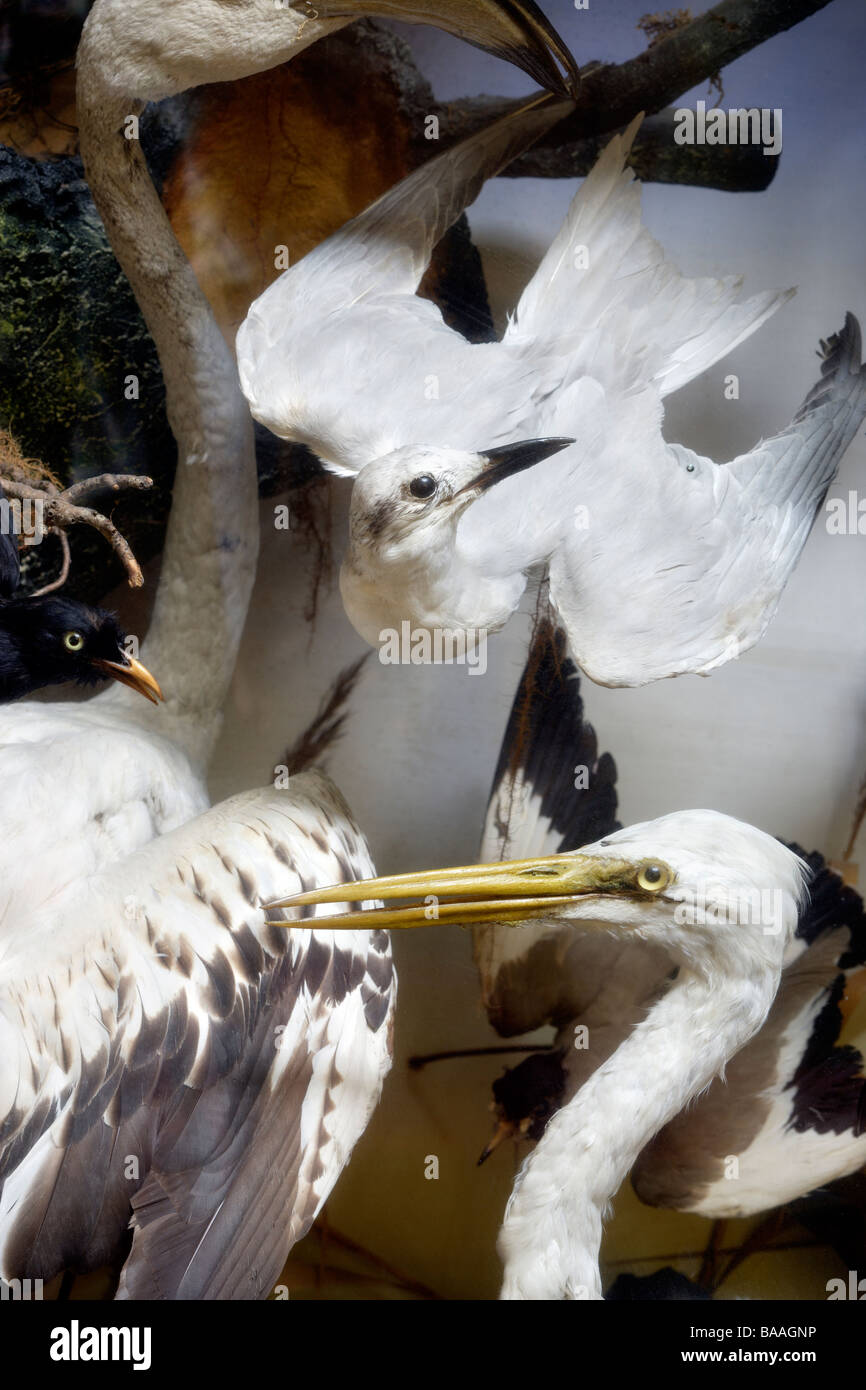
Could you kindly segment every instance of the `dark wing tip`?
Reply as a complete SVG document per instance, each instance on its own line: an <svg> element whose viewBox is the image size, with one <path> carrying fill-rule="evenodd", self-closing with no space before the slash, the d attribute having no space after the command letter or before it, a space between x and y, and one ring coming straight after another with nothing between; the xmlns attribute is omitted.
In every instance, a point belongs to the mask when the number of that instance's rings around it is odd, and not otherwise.
<svg viewBox="0 0 866 1390"><path fill-rule="evenodd" d="M539 823L546 822L558 837L557 853L576 849L618 829L615 761L608 752L599 756L597 738L591 725L585 721L578 670L567 654L565 633L546 618L537 627L510 713L493 782L490 800L491 808L505 787L519 775L531 796L540 798ZM522 846L521 853L531 853L530 847Z"/></svg>

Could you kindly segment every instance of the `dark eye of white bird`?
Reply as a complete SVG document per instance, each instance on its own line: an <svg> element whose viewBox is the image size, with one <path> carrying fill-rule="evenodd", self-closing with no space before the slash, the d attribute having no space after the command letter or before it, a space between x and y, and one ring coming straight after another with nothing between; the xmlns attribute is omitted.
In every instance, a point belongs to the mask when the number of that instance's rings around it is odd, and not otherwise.
<svg viewBox="0 0 866 1390"><path fill-rule="evenodd" d="M426 500L432 497L435 493L437 489L437 483L435 478L429 474L422 474L412 480L409 485L409 490L413 497L422 500Z"/></svg>
<svg viewBox="0 0 866 1390"><path fill-rule="evenodd" d="M63 641L65 647L72 652L78 652L84 647L84 639L82 634L77 631L70 631L64 634Z"/></svg>

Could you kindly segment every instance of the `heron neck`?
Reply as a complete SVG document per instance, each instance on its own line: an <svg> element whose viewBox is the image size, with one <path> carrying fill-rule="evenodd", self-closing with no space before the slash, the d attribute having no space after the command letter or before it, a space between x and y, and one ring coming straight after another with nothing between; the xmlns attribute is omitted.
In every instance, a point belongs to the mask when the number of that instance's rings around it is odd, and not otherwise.
<svg viewBox="0 0 866 1390"><path fill-rule="evenodd" d="M778 973L768 969L755 978L742 975L706 978L684 973L606 1062L595 1071L573 1099L554 1116L518 1179L506 1213L498 1245L505 1267L503 1299L602 1298L599 1256L605 1212L645 1144L721 1071L729 1058L762 1026L778 985Z"/></svg>
<svg viewBox="0 0 866 1390"><path fill-rule="evenodd" d="M131 284L155 344L163 371L168 418L179 449L172 504L154 613L141 656L160 679L168 701L159 711L122 701L124 717L149 726L179 743L198 767L203 769L215 742L252 591L258 547L257 486L252 427L231 354L166 217L148 173L138 141L124 136L124 123L141 105L108 91L101 83L101 71L111 60L93 43L82 47L78 81L78 115L85 172L112 247ZM122 698L115 690L98 697L110 709Z"/></svg>

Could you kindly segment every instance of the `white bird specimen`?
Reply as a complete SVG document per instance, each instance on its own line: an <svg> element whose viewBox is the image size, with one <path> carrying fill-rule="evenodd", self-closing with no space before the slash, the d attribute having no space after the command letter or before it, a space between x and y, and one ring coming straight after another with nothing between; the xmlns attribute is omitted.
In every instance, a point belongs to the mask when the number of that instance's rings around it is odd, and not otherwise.
<svg viewBox="0 0 866 1390"><path fill-rule="evenodd" d="M230 803L194 821L208 804L204 779L251 594L258 543L257 492L251 426L233 360L160 205L129 121L145 102L202 82L231 78L275 65L371 6L341 3L342 18L314 24L306 14L250 3L229 6L210 0L129 6L121 0L96 0L85 25L78 57L78 115L84 167L115 252L135 291L159 352L179 461L155 612L143 652L163 673L168 701L157 723L110 692L85 705L18 705L2 712L7 801L0 855L5 1044L0 1079L4 1136L0 1230L4 1277L26 1277L113 1256L136 1197L136 1241L123 1289L175 1297L257 1297L337 1176L379 1093L388 1055L386 1019L393 986L387 937L360 932L342 953L321 938L319 950L297 951L287 939L282 966L272 936L255 937L259 880L274 894L287 876L369 870L366 852L334 793L293 784L276 813L272 788L250 795L238 828ZM208 1182L234 1192L235 1225L270 1218L247 1174L270 1121L258 1124L270 1091L285 1105L295 1148L273 1168L283 1217L275 1230L235 1253L232 1276L216 1280L211 1235L198 1250L187 1239L202 1210L216 1217ZM383 8L410 19L427 17L509 55L545 80L562 83L553 58L566 50L532 4L485 0L387 5ZM103 952L105 933L139 891L153 907ZM279 1004L287 1030L285 1047L266 1049L255 1029ZM332 1026L358 1051L357 1068L342 1066L348 1085L330 1071L337 1042ZM337 990L353 1020L369 1008L363 1040L338 1008ZM362 962L370 962L385 1004L374 1004ZM196 927L182 928L197 901L211 907ZM133 1164L118 1187L115 1166L125 1146ZM340 1111L321 1127L316 1117L336 1106ZM70 918L56 931L61 902Z"/></svg>
<svg viewBox="0 0 866 1390"><path fill-rule="evenodd" d="M763 1025L777 992L785 957L797 925L807 873L801 859L765 833L717 812L680 811L612 834L576 852L368 880L355 892L384 899L422 898L424 905L356 912L325 921L336 929L362 926L411 927L440 922L507 924L556 936L573 928L659 948L674 962L677 977L567 1105L554 1116L517 1179L498 1242L505 1266L503 1299L602 1298L598 1259L604 1212L647 1141L711 1082ZM276 905L283 907L346 901L346 888L338 886L299 894Z"/></svg>
<svg viewBox="0 0 866 1390"><path fill-rule="evenodd" d="M639 121L612 140L574 198L569 214L527 288L500 344L471 345L444 324L437 308L414 295L437 238L512 153L523 121L527 144L544 118L545 106L515 115L431 161L284 274L254 303L237 339L241 379L255 417L279 435L305 442L335 472L355 475L348 546L340 578L347 614L361 635L375 646L405 622L413 629L497 630L517 606L529 572L547 565L551 597L579 665L597 683L630 686L689 672L706 673L754 645L767 628L841 457L866 413L866 382L857 323L851 316L824 348L822 376L787 429L722 466L662 437L663 399L718 361L759 327L789 295L770 292L742 300L738 278L686 280L641 225L640 190L625 162Z"/></svg>
<svg viewBox="0 0 866 1390"><path fill-rule="evenodd" d="M631 1173L633 1185L643 1201L716 1218L752 1215L794 1200L866 1163L866 1089L863 1027L856 1011L866 989L866 917L862 901L817 854L804 856L811 874L808 897L786 956L780 988L764 1025L705 1092L668 1123L642 1150ZM494 1084L500 1125L486 1153L508 1134L539 1139L549 1119L623 1042L667 987L676 962L666 951L644 942L601 938L565 928L556 933L533 923L517 934L482 925L473 930L484 1003L494 1028L507 1037L554 1022L558 1033L550 1053L534 1053ZM568 850L617 830L614 763L609 754L599 755L595 733L584 720L577 673L565 656L563 635L544 623L535 639L505 733L482 839L481 858L526 857ZM587 770L575 787L574 768Z"/></svg>
<svg viewBox="0 0 866 1390"><path fill-rule="evenodd" d="M262 789L237 796L98 873L72 882L29 918L24 930L4 934L0 962L0 1175L0 1271L5 1278L49 1278L65 1267L90 1269L116 1259L132 1216L133 1244L123 1269L118 1298L255 1299L269 1294L292 1244L309 1228L365 1127L390 1064L395 981L387 932L360 930L336 943L331 931L287 931L265 925L261 903L286 887L368 874L373 867L363 838L334 787L318 773L294 777L286 790Z"/></svg>

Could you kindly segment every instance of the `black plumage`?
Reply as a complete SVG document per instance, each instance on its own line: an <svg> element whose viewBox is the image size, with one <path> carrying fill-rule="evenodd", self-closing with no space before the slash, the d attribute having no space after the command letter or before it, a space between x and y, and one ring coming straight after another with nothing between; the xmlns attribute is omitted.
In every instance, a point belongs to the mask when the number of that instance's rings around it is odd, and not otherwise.
<svg viewBox="0 0 866 1390"><path fill-rule="evenodd" d="M616 766L609 752L599 755L596 734L585 718L577 667L567 654L565 634L548 619L542 619L538 626L505 729L489 801L493 804L502 786L518 774L540 799L539 815L561 837L555 851L562 853L577 849L621 828L617 819ZM577 787L574 769L587 768L587 786Z"/></svg>
<svg viewBox="0 0 866 1390"><path fill-rule="evenodd" d="M99 661L128 665L125 648L126 636L114 614L68 598L48 596L42 598L16 599L0 604L0 702L7 703L40 689L71 681L86 687L104 681L110 673Z"/></svg>
<svg viewBox="0 0 866 1390"><path fill-rule="evenodd" d="M22 598L17 596L20 579L19 549L15 535L0 532L0 703L8 703L47 687L70 682L89 687L111 678L128 685L155 702L161 691L149 673L126 653L127 636L113 613L64 596L50 595Z"/></svg>

